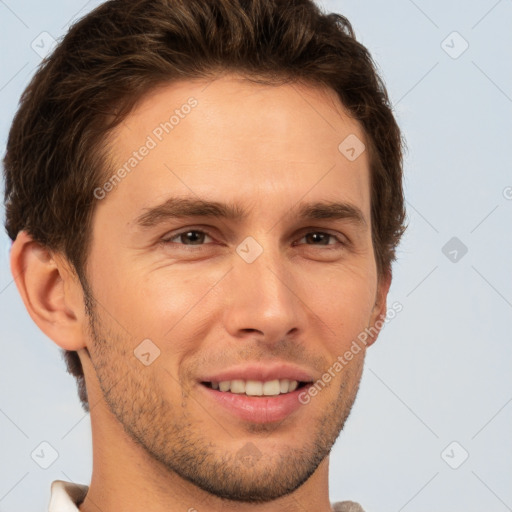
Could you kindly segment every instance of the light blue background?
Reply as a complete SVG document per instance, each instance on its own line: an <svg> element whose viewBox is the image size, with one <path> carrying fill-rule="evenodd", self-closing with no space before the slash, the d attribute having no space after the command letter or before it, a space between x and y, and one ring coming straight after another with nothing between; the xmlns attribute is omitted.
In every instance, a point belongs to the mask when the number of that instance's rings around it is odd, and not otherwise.
<svg viewBox="0 0 512 512"><path fill-rule="evenodd" d="M360 391L351 416L331 455L330 500L357 500L370 512L474 511L499 512L512 510L512 343L510 332L512 317L512 199L511 157L512 133L512 4L511 0L451 1L401 0L323 1L325 9L345 14L380 66L408 145L406 160L406 192L410 225L399 251L388 304L399 301L404 310L385 327L377 343L369 351ZM62 479L88 484L92 470L90 420L80 407L73 378L67 374L57 346L40 332L25 311L8 267L9 239L2 231L0 238L1 387L0 392L0 512L46 511L51 480ZM8 130L20 96L41 59L30 43L44 31L59 39L71 22L101 2L76 0L24 1L0 0L0 106L0 136L3 155ZM31 458L31 452L43 441L49 442L60 455L52 466L44 471ZM441 248L454 236L467 246L468 252L455 264L444 255ZM454 464L465 449L470 457L457 469L452 469L440 455L453 440L460 444L444 458ZM455 59L444 51L457 55L467 41L469 48Z"/></svg>

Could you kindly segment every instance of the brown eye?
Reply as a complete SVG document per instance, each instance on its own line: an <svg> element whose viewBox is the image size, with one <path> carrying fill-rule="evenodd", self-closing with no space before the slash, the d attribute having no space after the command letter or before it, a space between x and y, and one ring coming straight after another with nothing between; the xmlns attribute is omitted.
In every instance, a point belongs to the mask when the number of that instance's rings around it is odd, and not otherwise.
<svg viewBox="0 0 512 512"><path fill-rule="evenodd" d="M203 245L205 241L205 237L211 238L208 234L202 231L198 230L189 230L179 233L175 234L171 237L168 237L162 240L162 242L171 244L172 243L183 245Z"/></svg>
<svg viewBox="0 0 512 512"><path fill-rule="evenodd" d="M309 232L299 240L306 240L306 244L309 245L325 246L330 245L336 245L336 242L341 243L343 242L333 235L329 233L323 232ZM330 243L333 239L334 243Z"/></svg>
<svg viewBox="0 0 512 512"><path fill-rule="evenodd" d="M315 233L310 233L305 236L304 238L308 241L315 245L329 245L329 239L333 238L333 235L327 234L328 233L317 232L313 232Z"/></svg>

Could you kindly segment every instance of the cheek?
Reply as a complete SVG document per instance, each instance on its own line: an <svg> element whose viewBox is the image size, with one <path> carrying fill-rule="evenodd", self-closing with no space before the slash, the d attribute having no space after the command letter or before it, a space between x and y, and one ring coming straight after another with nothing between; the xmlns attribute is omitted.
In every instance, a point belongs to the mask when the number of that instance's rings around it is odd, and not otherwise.
<svg viewBox="0 0 512 512"><path fill-rule="evenodd" d="M326 273L322 276L311 273L301 283L302 288L301 297L306 305L325 325L327 335L333 344L349 343L368 325L375 299L376 283L372 278L372 269L351 269L347 267L342 270Z"/></svg>
<svg viewBox="0 0 512 512"><path fill-rule="evenodd" d="M120 301L124 303L123 315L127 317L127 321L133 330L144 336L154 340L164 351L166 346L172 346L172 352L177 355L193 349L193 341L201 329L206 329L215 316L215 307L219 308L219 301L214 299L215 295L214 289L216 284L221 278L223 274L216 271L208 272L198 270L185 275L176 268L161 269L144 276L134 283L133 293L128 297L120 297Z"/></svg>

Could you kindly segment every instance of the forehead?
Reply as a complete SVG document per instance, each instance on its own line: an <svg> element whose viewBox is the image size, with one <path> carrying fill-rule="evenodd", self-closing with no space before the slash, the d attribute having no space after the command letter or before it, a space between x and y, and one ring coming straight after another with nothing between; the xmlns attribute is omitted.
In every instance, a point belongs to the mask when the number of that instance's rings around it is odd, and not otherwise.
<svg viewBox="0 0 512 512"><path fill-rule="evenodd" d="M268 85L257 84L235 75L227 75L211 81L183 81L161 86L144 97L127 117L111 134L108 144L112 162L112 174L121 174L112 183L105 200L100 202L99 209L114 201L128 215L170 195L206 198L213 201L242 199L251 207L262 201L297 202L307 196L312 200L325 199L348 199L359 204L360 208L369 212L369 176L367 152L362 150L365 146L365 135L359 123L349 117L334 91L310 85L298 84ZM361 155L347 159L345 140Z"/></svg>

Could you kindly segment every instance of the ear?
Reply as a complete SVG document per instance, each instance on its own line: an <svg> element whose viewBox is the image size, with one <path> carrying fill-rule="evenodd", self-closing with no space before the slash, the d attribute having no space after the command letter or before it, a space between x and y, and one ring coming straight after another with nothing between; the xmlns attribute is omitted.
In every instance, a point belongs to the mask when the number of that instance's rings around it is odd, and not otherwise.
<svg viewBox="0 0 512 512"><path fill-rule="evenodd" d="M367 347L371 346L376 340L384 324L387 313L387 297L391 283L392 277L391 268L387 268L378 278L377 289L374 307L373 307L367 331L369 334L366 344Z"/></svg>
<svg viewBox="0 0 512 512"><path fill-rule="evenodd" d="M75 274L62 256L58 256L33 240L25 231L20 231L12 245L10 257L11 271L20 295L31 318L45 334L63 349L75 351L86 346L83 327L86 320L81 283Z"/></svg>

